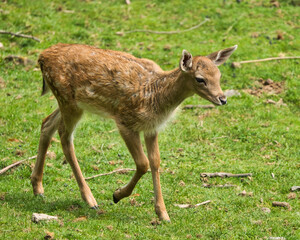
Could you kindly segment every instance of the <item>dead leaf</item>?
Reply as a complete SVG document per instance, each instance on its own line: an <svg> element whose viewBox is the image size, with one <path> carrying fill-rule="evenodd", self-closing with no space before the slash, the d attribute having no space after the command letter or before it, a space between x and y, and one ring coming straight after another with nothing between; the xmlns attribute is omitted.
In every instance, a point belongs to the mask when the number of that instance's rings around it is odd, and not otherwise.
<svg viewBox="0 0 300 240"><path fill-rule="evenodd" d="M116 35L120 36L124 36L124 32L120 31L115 33L117 34Z"/></svg>
<svg viewBox="0 0 300 240"><path fill-rule="evenodd" d="M45 237L43 238L46 239L53 239L54 237L54 233L50 232L47 232Z"/></svg>
<svg viewBox="0 0 300 240"><path fill-rule="evenodd" d="M6 86L4 79L0 77L0 88L5 88Z"/></svg>
<svg viewBox="0 0 300 240"><path fill-rule="evenodd" d="M110 166L111 165L115 165L121 164L125 163L121 160L115 161L111 160L113 161L109 161Z"/></svg>
<svg viewBox="0 0 300 240"><path fill-rule="evenodd" d="M270 209L266 207L262 207L261 210L266 213L270 213L272 211Z"/></svg>
<svg viewBox="0 0 300 240"><path fill-rule="evenodd" d="M56 159L56 153L52 151L48 151L47 155L51 160Z"/></svg>
<svg viewBox="0 0 300 240"><path fill-rule="evenodd" d="M86 216L82 216L80 217L79 217L73 220L73 222L75 222L86 221L87 219L87 217Z"/></svg>
<svg viewBox="0 0 300 240"><path fill-rule="evenodd" d="M280 7L280 3L279 2L275 0L271 0L271 2L270 0L271 6L278 8Z"/></svg>
<svg viewBox="0 0 300 240"><path fill-rule="evenodd" d="M97 211L97 214L100 215L107 213L105 212L107 211L101 209Z"/></svg>
<svg viewBox="0 0 300 240"><path fill-rule="evenodd" d="M163 48L165 51L169 51L171 49L171 45L170 44L166 44Z"/></svg>
<svg viewBox="0 0 300 240"><path fill-rule="evenodd" d="M284 39L284 35L281 31L277 31L277 40L283 40Z"/></svg>
<svg viewBox="0 0 300 240"><path fill-rule="evenodd" d="M3 48L4 47L3 43L0 42L0 48Z"/></svg>
<svg viewBox="0 0 300 240"><path fill-rule="evenodd" d="M61 142L57 139L53 137L52 136L51 142L54 142L59 143Z"/></svg>
<svg viewBox="0 0 300 240"><path fill-rule="evenodd" d="M6 192L1 192L0 195L0 200L2 201L6 200L5 199Z"/></svg>
<svg viewBox="0 0 300 240"><path fill-rule="evenodd" d="M16 149L15 154L15 155L19 156L23 156L26 151L24 150Z"/></svg>
<svg viewBox="0 0 300 240"><path fill-rule="evenodd" d="M263 221L261 220L255 220L253 221L252 222L252 223L258 225L262 225Z"/></svg>
<svg viewBox="0 0 300 240"><path fill-rule="evenodd" d="M9 138L8 141L11 142L23 142L21 140L14 138Z"/></svg>
<svg viewBox="0 0 300 240"><path fill-rule="evenodd" d="M185 182L181 180L179 183L180 186L185 186Z"/></svg>
<svg viewBox="0 0 300 240"><path fill-rule="evenodd" d="M92 169L96 171L99 171L99 167L96 165L92 165Z"/></svg>
<svg viewBox="0 0 300 240"><path fill-rule="evenodd" d="M116 143L112 143L107 146L108 149L112 149L114 145L115 147Z"/></svg>
<svg viewBox="0 0 300 240"><path fill-rule="evenodd" d="M112 225L108 225L106 228L111 231L113 230L113 226Z"/></svg>
<svg viewBox="0 0 300 240"><path fill-rule="evenodd" d="M46 235L45 235L44 239L54 239L54 234L55 233L46 231Z"/></svg>
<svg viewBox="0 0 300 240"><path fill-rule="evenodd" d="M242 192L237 195L243 196L247 196L252 197L253 196L253 192L246 192L244 189Z"/></svg>
<svg viewBox="0 0 300 240"><path fill-rule="evenodd" d="M18 95L14 98L17 100L22 98L24 96L20 95Z"/></svg>
<svg viewBox="0 0 300 240"><path fill-rule="evenodd" d="M132 206L136 206L137 204L137 202L135 198L131 198L129 201L130 205Z"/></svg>
<svg viewBox="0 0 300 240"><path fill-rule="evenodd" d="M290 199L295 199L297 196L297 194L293 192L292 192L288 194L287 198Z"/></svg>
<svg viewBox="0 0 300 240"><path fill-rule="evenodd" d="M252 38L256 38L259 37L259 33L255 32L254 31L251 35Z"/></svg>
<svg viewBox="0 0 300 240"><path fill-rule="evenodd" d="M149 223L154 226L159 225L162 223L160 221L156 219L151 219L153 220Z"/></svg>

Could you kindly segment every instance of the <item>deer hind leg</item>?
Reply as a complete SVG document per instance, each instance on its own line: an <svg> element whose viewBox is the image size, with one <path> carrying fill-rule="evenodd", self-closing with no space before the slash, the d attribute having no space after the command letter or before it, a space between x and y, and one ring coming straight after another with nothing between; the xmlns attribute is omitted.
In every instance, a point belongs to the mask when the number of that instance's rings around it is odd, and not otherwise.
<svg viewBox="0 0 300 240"><path fill-rule="evenodd" d="M145 135L145 141L147 149L150 165L152 176L154 189L155 197L155 210L160 220L163 220L170 221L164 202L161 189L159 171L160 161L160 157L158 143L158 137L157 133L155 134L149 135Z"/></svg>
<svg viewBox="0 0 300 240"><path fill-rule="evenodd" d="M58 130L61 140L63 151L66 158L71 167L76 180L79 187L82 199L92 208L97 208L97 203L92 193L83 176L74 151L73 139L72 135L75 128L78 122L82 115L82 110L76 110L68 108L67 112L62 113L62 119L59 126Z"/></svg>
<svg viewBox="0 0 300 240"><path fill-rule="evenodd" d="M128 149L132 156L135 162L136 166L136 171L134 175L128 184L121 188L116 190L113 195L113 199L115 203L116 203L122 199L122 198L130 196L134 188L139 180L147 171L149 167L149 162L146 156L143 151L142 145L140 139L139 133L137 132L133 132L127 129L122 128L124 127L119 127L120 133L126 144Z"/></svg>
<svg viewBox="0 0 300 240"><path fill-rule="evenodd" d="M41 133L39 143L39 147L38 154L35 166L31 176L31 182L33 187L33 191L35 195L43 195L44 191L42 183L43 171L46 156L48 147L49 147L53 134L55 133L58 128L59 123L61 119L60 109L56 109L54 112L44 119L41 128Z"/></svg>

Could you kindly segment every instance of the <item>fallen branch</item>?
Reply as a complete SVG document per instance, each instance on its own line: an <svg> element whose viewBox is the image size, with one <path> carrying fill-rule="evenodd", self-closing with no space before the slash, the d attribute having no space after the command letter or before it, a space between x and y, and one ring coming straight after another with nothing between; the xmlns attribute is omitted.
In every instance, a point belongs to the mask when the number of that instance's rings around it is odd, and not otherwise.
<svg viewBox="0 0 300 240"><path fill-rule="evenodd" d="M203 177L222 177L220 178L229 177L243 177L252 176L252 173L237 174L227 173L222 172L218 172L216 173L201 173L200 176Z"/></svg>
<svg viewBox="0 0 300 240"><path fill-rule="evenodd" d="M215 106L211 104L207 105L186 105L182 108L185 109L190 109L199 108L208 109L216 107Z"/></svg>
<svg viewBox="0 0 300 240"><path fill-rule="evenodd" d="M233 187L237 187L237 185L228 184L220 185L206 184L201 185L206 188L210 188L214 187L219 188L226 188Z"/></svg>
<svg viewBox="0 0 300 240"><path fill-rule="evenodd" d="M193 205L191 204L174 204L174 206L176 206L180 208L192 208L199 207L199 206L207 204L211 202L211 200L207 200L207 201Z"/></svg>
<svg viewBox="0 0 300 240"><path fill-rule="evenodd" d="M271 203L273 204L272 205L275 207L278 207L276 206L280 207L284 207L288 209L289 210L291 210L292 209L289 203L285 202L279 202L275 201Z"/></svg>
<svg viewBox="0 0 300 240"><path fill-rule="evenodd" d="M232 63L232 67L237 68L241 66L241 64L250 63L264 62L267 61L278 60L295 59L300 59L300 56L289 56L287 57L274 57L262 59L253 60L249 60L237 62L234 62Z"/></svg>
<svg viewBox="0 0 300 240"><path fill-rule="evenodd" d="M0 175L1 175L10 169L21 164L26 161L33 159L34 159L38 156L36 155L34 156L33 156L23 160L21 160L10 165L0 170Z"/></svg>
<svg viewBox="0 0 300 240"><path fill-rule="evenodd" d="M170 31L157 31L151 30L139 29L123 32L121 33L125 34L137 32L143 32L155 34L177 34L187 32L195 29L200 27L201 26L205 23L209 21L209 20L207 17L205 20L194 26L190 28L182 30ZM120 32L116 33L119 34L120 34Z"/></svg>
<svg viewBox="0 0 300 240"><path fill-rule="evenodd" d="M2 30L0 30L0 34L5 34L12 35L12 36L25 38L32 39L36 41L41 42L41 40L31 35L28 35L16 33L11 32Z"/></svg>
<svg viewBox="0 0 300 240"><path fill-rule="evenodd" d="M126 168L128 169L117 169L107 173L104 173L100 174L85 178L85 180L87 180L102 176L109 175L116 173L118 173L122 174L126 173L130 171L136 171L136 169L132 169Z"/></svg>

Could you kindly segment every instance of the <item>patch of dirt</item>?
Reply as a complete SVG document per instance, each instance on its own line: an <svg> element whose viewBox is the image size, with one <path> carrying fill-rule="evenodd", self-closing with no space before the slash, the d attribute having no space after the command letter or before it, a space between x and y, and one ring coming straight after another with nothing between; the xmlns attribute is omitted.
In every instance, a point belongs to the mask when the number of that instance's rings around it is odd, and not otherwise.
<svg viewBox="0 0 300 240"><path fill-rule="evenodd" d="M255 86L251 89L245 89L244 92L248 93L255 96L260 96L263 94L272 95L276 95L281 93L284 91L284 87L285 83L283 82L274 82L273 80L269 79L266 80L262 79L257 80L259 81L255 81Z"/></svg>

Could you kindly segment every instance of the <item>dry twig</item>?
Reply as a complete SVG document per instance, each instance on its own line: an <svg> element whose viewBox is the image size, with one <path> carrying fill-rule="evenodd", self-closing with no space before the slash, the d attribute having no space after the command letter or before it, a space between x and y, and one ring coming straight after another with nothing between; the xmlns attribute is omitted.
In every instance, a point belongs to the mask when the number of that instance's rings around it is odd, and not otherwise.
<svg viewBox="0 0 300 240"><path fill-rule="evenodd" d="M33 159L34 159L38 156L36 155L34 156L33 156L23 160L21 160L10 165L0 170L0 175L1 175L10 169L21 164L26 161Z"/></svg>
<svg viewBox="0 0 300 240"><path fill-rule="evenodd" d="M104 173L100 174L85 178L85 180L87 180L102 176L109 175L116 173L118 173L122 174L126 173L130 171L136 171L136 169L131 169L128 168L124 169L117 169L107 173Z"/></svg>
<svg viewBox="0 0 300 240"><path fill-rule="evenodd" d="M252 176L252 173L237 174L227 173L222 172L218 172L216 173L201 173L200 176L203 177L222 177L220 178L229 177L243 177Z"/></svg>
<svg viewBox="0 0 300 240"><path fill-rule="evenodd" d="M200 108L207 109L214 108L214 105L210 104L208 105L186 105L182 108L185 109L189 109Z"/></svg>
<svg viewBox="0 0 300 240"><path fill-rule="evenodd" d="M217 188L226 188L233 187L237 187L237 185L228 184L220 185L206 184L201 185L206 188L216 187Z"/></svg>
<svg viewBox="0 0 300 240"><path fill-rule="evenodd" d="M41 40L31 35L27 35L18 33L15 33L3 30L0 30L0 34L5 34L12 35L12 36L25 38L32 39L36 41L41 42Z"/></svg>
<svg viewBox="0 0 300 240"><path fill-rule="evenodd" d="M155 34L177 34L187 32L195 29L200 27L201 26L205 23L209 21L209 20L207 17L205 20L194 26L190 28L182 30L170 31L157 31L151 30L139 29L123 32L123 34L133 33L136 32L143 32Z"/></svg>
<svg viewBox="0 0 300 240"><path fill-rule="evenodd" d="M174 204L174 206L176 206L180 208L192 208L199 207L199 206L207 204L211 202L211 200L207 200L207 201L193 205L194 204Z"/></svg>
<svg viewBox="0 0 300 240"><path fill-rule="evenodd" d="M288 56L286 57L274 57L262 59L250 60L243 61L237 62L233 62L232 65L234 68L237 68L241 66L241 64L250 63L264 62L267 61L278 60L295 59L300 59L300 56Z"/></svg>

